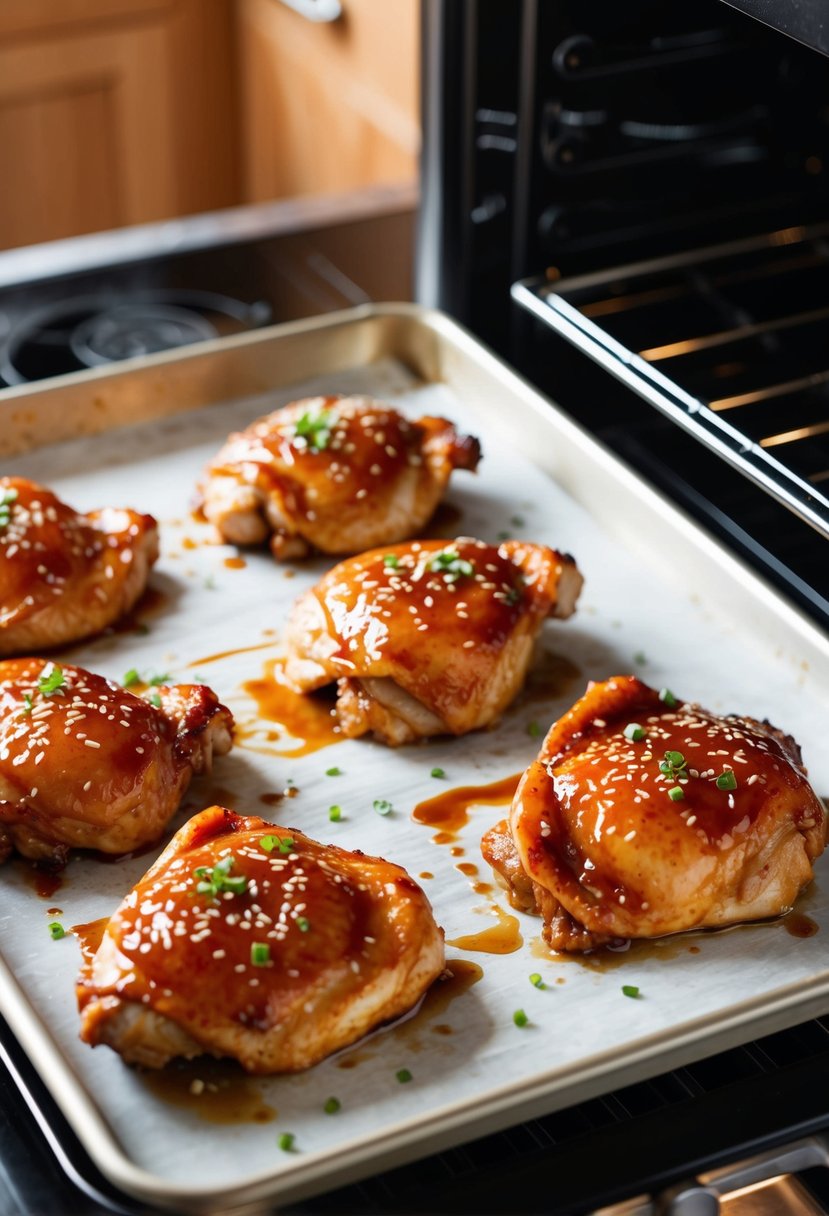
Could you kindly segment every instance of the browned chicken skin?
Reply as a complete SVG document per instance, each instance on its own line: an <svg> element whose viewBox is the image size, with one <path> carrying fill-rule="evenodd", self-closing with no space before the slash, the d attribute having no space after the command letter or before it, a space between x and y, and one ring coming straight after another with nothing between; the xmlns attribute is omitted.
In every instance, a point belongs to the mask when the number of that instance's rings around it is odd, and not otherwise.
<svg viewBox="0 0 829 1216"><path fill-rule="evenodd" d="M158 706L85 669L34 658L0 661L0 861L16 850L29 858L62 862L71 848L89 848L112 854L127 853L157 840L179 804L193 774L210 770L213 755L226 753L231 745L232 716L209 688L197 684L153 688Z"/></svg>
<svg viewBox="0 0 829 1216"><path fill-rule="evenodd" d="M489 724L511 703L523 682L535 640L546 616L568 617L573 611L583 581L572 558L545 547L511 540L497 547L462 537L452 542L420 541L374 550L338 564L295 604L287 627L285 678L297 691L308 692L338 680L337 712L344 734L353 738L370 731L387 744L395 746L440 733L462 734Z"/></svg>
<svg viewBox="0 0 829 1216"><path fill-rule="evenodd" d="M827 820L822 804L808 784L797 744L767 723L736 716L721 717L653 690L632 676L619 676L589 686L585 695L550 729L537 760L528 768L516 792L509 823L500 824L483 838L483 853L526 906L530 886L535 909L544 917L544 937L555 950L582 951L619 939L650 937L777 916L788 910L813 875L812 864L826 846Z"/></svg>
<svg viewBox="0 0 829 1216"><path fill-rule="evenodd" d="M20 477L0 477L0 656L42 651L96 634L130 610L145 589L149 572L158 555L157 525L153 517L125 509L108 507L84 515L77 513L46 488Z"/></svg>
<svg viewBox="0 0 829 1216"><path fill-rule="evenodd" d="M299 400L252 423L244 432L233 434L208 467L202 487L204 514L225 540L241 545L260 544L270 536L271 551L279 559L300 558L315 550L331 554L351 553L415 535L433 515L454 468L475 469L480 456L478 441L458 434L450 421L429 416L412 423L390 406L370 398L328 396Z"/></svg>
<svg viewBox="0 0 829 1216"><path fill-rule="evenodd" d="M319 844L299 832L215 806L189 820L111 918L97 953L79 978L78 998L82 1016L81 1038L94 1045L106 1042L129 1061L159 1068L174 1056L233 1056L251 1073L301 1071L413 1007L444 968L443 938L423 892L400 867L380 859Z"/></svg>

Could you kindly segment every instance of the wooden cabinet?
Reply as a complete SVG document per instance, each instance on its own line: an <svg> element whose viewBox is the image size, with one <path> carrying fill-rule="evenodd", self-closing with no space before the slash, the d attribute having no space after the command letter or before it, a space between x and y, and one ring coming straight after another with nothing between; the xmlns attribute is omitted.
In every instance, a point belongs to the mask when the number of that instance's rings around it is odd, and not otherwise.
<svg viewBox="0 0 829 1216"><path fill-rule="evenodd" d="M416 180L419 142L418 91L418 0L342 0L342 15L333 24L314 24L278 0L0 0L0 249L235 205L305 194L322 194Z"/></svg>
<svg viewBox="0 0 829 1216"><path fill-rule="evenodd" d="M0 192L0 248L226 206L238 201L239 186L232 47L234 14L231 0L4 0L0 7L0 158L4 176Z"/></svg>
<svg viewBox="0 0 829 1216"><path fill-rule="evenodd" d="M419 0L342 0L342 17L331 23L314 23L278 0L238 0L244 191L248 202L292 195L330 193L371 185L416 181L419 146Z"/></svg>

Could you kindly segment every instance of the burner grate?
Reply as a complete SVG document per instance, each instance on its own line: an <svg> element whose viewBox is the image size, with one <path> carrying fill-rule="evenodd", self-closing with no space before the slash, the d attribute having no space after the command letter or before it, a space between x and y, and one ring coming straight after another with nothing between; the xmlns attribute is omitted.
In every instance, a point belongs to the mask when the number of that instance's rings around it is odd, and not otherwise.
<svg viewBox="0 0 829 1216"><path fill-rule="evenodd" d="M532 280L514 285L513 296L518 302L796 512L825 536L829 536L829 304L829 225L785 229L745 241L560 281Z"/></svg>
<svg viewBox="0 0 829 1216"><path fill-rule="evenodd" d="M162 351L257 327L271 321L271 306L262 300L249 304L216 292L186 289L129 290L103 291L71 297L28 312L0 343L0 384L16 385Z"/></svg>

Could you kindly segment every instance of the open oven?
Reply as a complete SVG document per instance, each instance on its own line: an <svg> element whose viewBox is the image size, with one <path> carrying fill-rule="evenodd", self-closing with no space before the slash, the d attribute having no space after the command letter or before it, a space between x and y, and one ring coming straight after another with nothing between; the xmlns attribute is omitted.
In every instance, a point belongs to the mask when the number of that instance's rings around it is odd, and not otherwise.
<svg viewBox="0 0 829 1216"><path fill-rule="evenodd" d="M667 5L649 0L527 0L523 2L427 0L424 6L424 160L417 275L419 298L458 317L645 478L666 493L824 627L829 623L829 310L829 85L825 13L819 3L779 0ZM700 1191L708 1170L815 1132L811 1161L825 1164L829 1115L829 1019L821 1018L792 1030L786 1065L758 1066L770 1043L759 1043L702 1062L704 1092L690 1093L684 1071L659 1078L644 1091L613 1095L602 1130L586 1127L553 1149L532 1149L561 1184L551 1210L584 1210L623 1196L640 1195L617 1211L715 1211L716 1203ZM812 1210L780 1187L780 1194L734 1196L734 1211ZM826 1168L813 1175L827 1210ZM809 1109L813 1085L824 1095ZM782 1148L777 1171L790 1168Z"/></svg>
<svg viewBox="0 0 829 1216"><path fill-rule="evenodd" d="M829 80L820 0L697 0L692 7L631 0L423 0L424 154L416 270L418 299L455 316L620 457L745 559L821 627L829 623L829 504L829 311L823 286L829 283ZM829 1212L829 1012L823 1016L288 1208L296 1213L587 1213L612 1204L614 1213ZM412 198L380 194L371 212L340 206L301 217L291 206L161 226L107 243L68 242L43 261L25 250L0 262L0 383L8 385L286 319L406 293ZM137 1211L97 1173L13 1036L1 1028L0 1179L8 1213Z"/></svg>

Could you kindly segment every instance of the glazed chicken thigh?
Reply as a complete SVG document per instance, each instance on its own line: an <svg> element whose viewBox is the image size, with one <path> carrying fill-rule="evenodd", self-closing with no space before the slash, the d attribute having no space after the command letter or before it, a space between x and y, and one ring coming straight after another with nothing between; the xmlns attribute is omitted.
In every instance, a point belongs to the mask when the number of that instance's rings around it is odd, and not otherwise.
<svg viewBox="0 0 829 1216"><path fill-rule="evenodd" d="M497 546L462 537L452 542L420 541L372 551L338 564L296 603L287 626L285 678L298 692L309 692L337 680L337 714L344 734L352 738L370 731L392 747L440 733L460 735L491 723L512 702L523 682L536 638L546 616L567 617L573 613L583 580L572 558L546 547L512 540Z"/></svg>
<svg viewBox="0 0 829 1216"><path fill-rule="evenodd" d="M403 869L386 861L315 842L303 834L214 805L189 821L112 916L97 952L80 977L78 995L82 1018L81 1038L94 1045L106 1042L130 1062L161 1068L172 1057L208 1054L235 1057L251 1073L300 1071L413 1007L444 968L443 933L435 924L427 898Z"/></svg>
<svg viewBox="0 0 829 1216"><path fill-rule="evenodd" d="M788 910L813 875L812 864L826 846L828 817L807 781L796 742L766 723L735 715L723 717L677 699L667 690L658 693L633 677L620 676L589 686L585 695L550 729L538 757L520 781L509 819L484 836L483 853L511 889L515 903L544 917L544 937L556 951L583 951L619 939L651 937L777 916Z"/></svg>
<svg viewBox="0 0 829 1216"><path fill-rule="evenodd" d="M241 433L233 434L208 467L202 487L204 516L216 527L222 539L240 545L260 544L270 536L270 548L277 559L301 558L314 549L329 554L351 553L416 534L434 513L454 468L475 469L481 453L476 439L458 435L451 421L429 416L412 423L388 405L369 398L328 396L299 400L256 421Z"/></svg>
<svg viewBox="0 0 829 1216"><path fill-rule="evenodd" d="M81 668L30 658L0 661L0 861L14 850L32 859L61 863L71 848L87 848L120 855L156 841L175 812L193 774L210 771L213 755L226 753L231 745L232 716L209 688L199 685L160 686L151 691L157 705Z"/></svg>
<svg viewBox="0 0 829 1216"><path fill-rule="evenodd" d="M145 589L149 572L158 555L157 525L153 517L126 509L109 507L79 515L47 489L21 477L0 477L0 656L35 652L66 644L98 633L130 610Z"/></svg>

